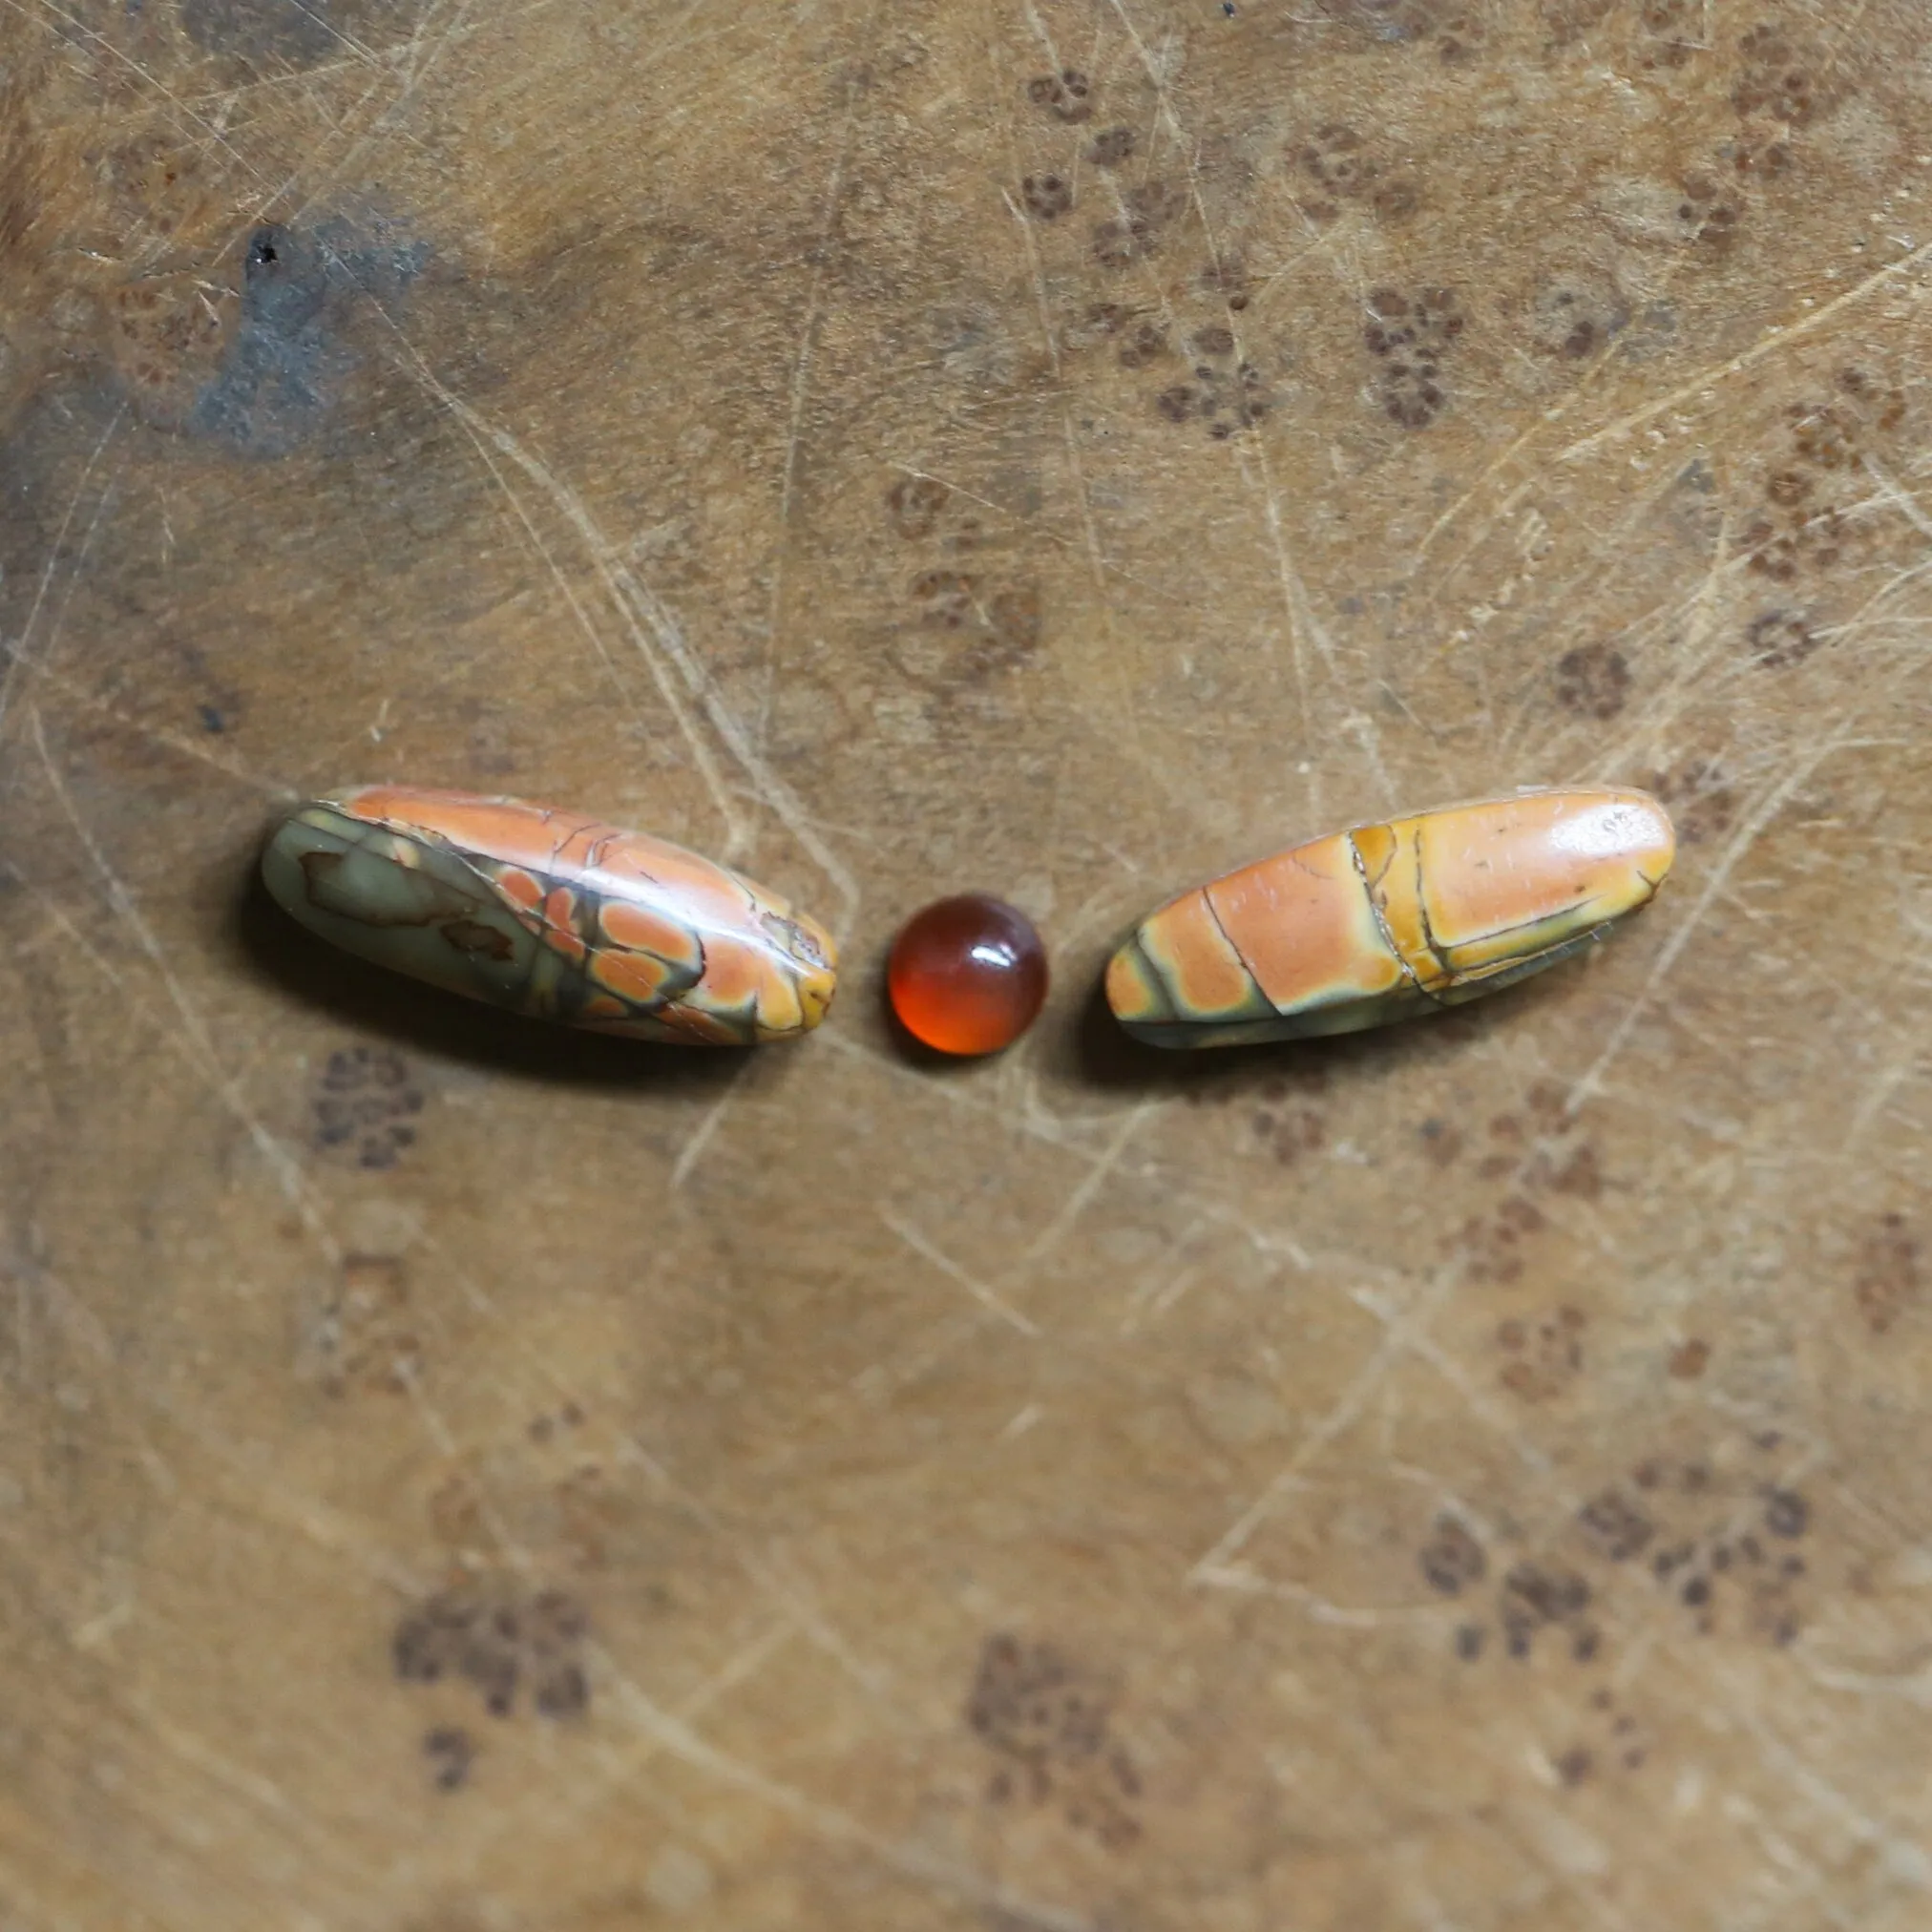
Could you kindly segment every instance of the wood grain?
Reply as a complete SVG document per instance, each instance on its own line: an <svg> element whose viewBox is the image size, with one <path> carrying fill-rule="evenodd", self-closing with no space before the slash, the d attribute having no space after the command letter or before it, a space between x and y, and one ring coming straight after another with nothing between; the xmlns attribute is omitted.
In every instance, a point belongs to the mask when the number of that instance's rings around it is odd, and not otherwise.
<svg viewBox="0 0 1932 1932"><path fill-rule="evenodd" d="M0 49L0 1922L38 1931L611 1932L662 1925L1197 1931L1920 1928L1928 1911L1927 968L1928 78L1920 7L1642 0L1036 0L1014 6L8 0ZM525 793L641 827L752 872L827 922L850 964L826 1027L742 1062L556 1036L323 956L248 885L261 834L291 798L377 781ZM1098 968L1133 919L1192 883L1335 827L1531 784L1655 788L1683 839L1670 890L1599 958L1426 1026L1179 1064L1125 1045L1092 1004ZM1055 948L1055 997L1014 1054L937 1070L894 1044L869 968L916 905L976 888L1020 904Z"/></svg>

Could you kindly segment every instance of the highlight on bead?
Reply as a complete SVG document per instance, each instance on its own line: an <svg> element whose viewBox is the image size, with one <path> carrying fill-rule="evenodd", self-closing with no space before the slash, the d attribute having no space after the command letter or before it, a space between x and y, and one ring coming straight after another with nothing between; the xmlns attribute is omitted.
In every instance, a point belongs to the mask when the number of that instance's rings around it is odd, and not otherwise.
<svg viewBox="0 0 1932 1932"><path fill-rule="evenodd" d="M1506 799L1452 807L1317 839L1238 871L1178 897L1144 920L1110 960L1104 987L1111 1011L1130 1036L1156 1046L1190 1049L1355 1031L1460 1004L1536 974L1596 942L1652 898L1671 866L1676 842L1670 819L1656 800L1631 789L1533 791Z"/></svg>
<svg viewBox="0 0 1932 1932"><path fill-rule="evenodd" d="M376 786L314 802L290 814L269 838L261 867L268 892L300 924L346 952L430 984L507 1010L609 1034L684 1044L748 1045L800 1036L822 1020L835 990L835 945L825 930L768 889L668 842L562 809L461 792Z"/></svg>
<svg viewBox="0 0 1932 1932"><path fill-rule="evenodd" d="M1030 1026L1042 1006L1049 984L1046 951L1034 926L1019 910L987 894L966 893L936 900L917 913L898 934L888 962L888 992L895 1016L914 1038L939 1052L975 1058L1005 1049Z"/></svg>

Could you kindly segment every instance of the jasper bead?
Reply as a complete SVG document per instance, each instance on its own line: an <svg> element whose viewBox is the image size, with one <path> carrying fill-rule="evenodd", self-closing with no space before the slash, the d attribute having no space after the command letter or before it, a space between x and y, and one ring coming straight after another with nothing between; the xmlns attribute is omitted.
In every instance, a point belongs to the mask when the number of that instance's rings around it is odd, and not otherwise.
<svg viewBox="0 0 1932 1932"><path fill-rule="evenodd" d="M1035 928L1022 913L997 898L977 893L953 896L930 904L909 921L894 942L888 968L889 994L894 1014L914 1039L945 1054L966 1057L996 1053L1014 1042L1035 1019L1045 998L1049 977L1045 949Z"/></svg>
<svg viewBox="0 0 1932 1932"><path fill-rule="evenodd" d="M303 807L276 829L262 858L267 891L296 921L346 952L454 993L526 1015L626 1037L691 1044L745 1045L797 1037L822 1020L835 987L835 947L828 933L775 893L723 867L664 841L574 813L513 800L400 787L370 787Z"/></svg>
<svg viewBox="0 0 1932 1932"><path fill-rule="evenodd" d="M1128 1034L1157 1047L1204 1047L1354 1031L1466 1002L1537 973L1596 942L1652 897L1673 863L1674 831L1661 805L1642 792L1606 789L1541 792L1445 808L1314 840L1198 888L1149 915L1115 956L1105 976L1109 1007Z"/></svg>

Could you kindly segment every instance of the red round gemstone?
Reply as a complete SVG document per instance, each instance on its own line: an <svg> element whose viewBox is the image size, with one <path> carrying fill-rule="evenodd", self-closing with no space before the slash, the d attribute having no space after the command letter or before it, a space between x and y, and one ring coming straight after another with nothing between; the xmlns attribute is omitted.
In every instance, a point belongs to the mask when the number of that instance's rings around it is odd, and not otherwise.
<svg viewBox="0 0 1932 1932"><path fill-rule="evenodd" d="M888 989L893 1011L906 1029L926 1045L951 1055L975 1056L999 1051L1018 1038L1040 1013L1049 984L1045 948L1031 922L1014 907L988 895L972 893L944 898L924 908L903 928L893 945L888 967Z"/></svg>

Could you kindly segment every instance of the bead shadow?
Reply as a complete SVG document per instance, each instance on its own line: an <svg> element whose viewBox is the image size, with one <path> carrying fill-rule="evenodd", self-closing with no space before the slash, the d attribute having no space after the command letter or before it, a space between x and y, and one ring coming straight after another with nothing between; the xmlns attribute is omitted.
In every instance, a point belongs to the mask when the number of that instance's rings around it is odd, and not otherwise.
<svg viewBox="0 0 1932 1932"><path fill-rule="evenodd" d="M347 1027L492 1071L559 1084L688 1092L721 1088L743 1069L744 1054L763 1049L709 1049L626 1040L517 1016L411 980L344 953L304 931L273 901L260 878L258 839L236 863L244 883L231 894L233 938L254 973Z"/></svg>

